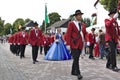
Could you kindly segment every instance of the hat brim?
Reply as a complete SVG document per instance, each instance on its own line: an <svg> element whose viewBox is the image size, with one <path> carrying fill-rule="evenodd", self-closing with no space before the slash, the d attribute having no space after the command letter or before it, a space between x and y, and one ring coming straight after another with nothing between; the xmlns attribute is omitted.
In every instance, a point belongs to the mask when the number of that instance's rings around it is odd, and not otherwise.
<svg viewBox="0 0 120 80"><path fill-rule="evenodd" d="M114 13L109 13L108 16L112 15L110 14L115 14L117 12L112 12Z"/></svg>
<svg viewBox="0 0 120 80"><path fill-rule="evenodd" d="M83 15L85 13L76 13L78 14L73 14L73 16L79 15Z"/></svg>

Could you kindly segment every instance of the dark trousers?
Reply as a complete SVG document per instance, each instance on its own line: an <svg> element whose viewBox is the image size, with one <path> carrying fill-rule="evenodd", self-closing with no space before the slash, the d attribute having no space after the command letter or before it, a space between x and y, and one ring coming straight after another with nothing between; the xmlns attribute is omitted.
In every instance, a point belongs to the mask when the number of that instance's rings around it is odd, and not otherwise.
<svg viewBox="0 0 120 80"><path fill-rule="evenodd" d="M101 58L102 60L105 55L105 47L102 43L101 45L100 43L99 48Z"/></svg>
<svg viewBox="0 0 120 80"><path fill-rule="evenodd" d="M20 53L20 58L25 57L25 51L26 45L20 45L20 49L21 55Z"/></svg>
<svg viewBox="0 0 120 80"><path fill-rule="evenodd" d="M13 54L14 53L13 48L14 45L12 44L10 44L10 50Z"/></svg>
<svg viewBox="0 0 120 80"><path fill-rule="evenodd" d="M39 46L32 46L32 57L33 61L36 61L38 54L38 50Z"/></svg>
<svg viewBox="0 0 120 80"><path fill-rule="evenodd" d="M46 55L48 50L49 50L50 47L48 46L44 46L44 54Z"/></svg>
<svg viewBox="0 0 120 80"><path fill-rule="evenodd" d="M116 49L117 51L116 47L116 43L114 41L110 41L108 42L109 46L109 50L107 58L107 62L106 67L110 67L111 65L112 68L116 67Z"/></svg>
<svg viewBox="0 0 120 80"><path fill-rule="evenodd" d="M14 47L12 48L14 48L13 52L17 55L19 55L20 51L20 45L16 45L18 44L14 45Z"/></svg>
<svg viewBox="0 0 120 80"><path fill-rule="evenodd" d="M71 73L74 74L79 75L80 74L79 63L79 59L81 52L81 50L79 49L71 49L71 54L73 58L72 70Z"/></svg>
<svg viewBox="0 0 120 80"><path fill-rule="evenodd" d="M16 54L17 55L19 55L20 51L20 45L16 45L16 51L17 49Z"/></svg>
<svg viewBox="0 0 120 80"><path fill-rule="evenodd" d="M40 47L40 55L42 52L43 47L41 45Z"/></svg>
<svg viewBox="0 0 120 80"><path fill-rule="evenodd" d="M93 58L93 54L94 44L91 44L89 47L89 54L90 52L89 58Z"/></svg>

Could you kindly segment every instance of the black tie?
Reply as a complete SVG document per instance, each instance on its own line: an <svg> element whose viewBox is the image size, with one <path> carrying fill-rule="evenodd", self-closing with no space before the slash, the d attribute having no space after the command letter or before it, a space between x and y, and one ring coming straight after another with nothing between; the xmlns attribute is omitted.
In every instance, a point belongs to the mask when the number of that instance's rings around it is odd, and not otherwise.
<svg viewBox="0 0 120 80"><path fill-rule="evenodd" d="M81 31L81 23L78 23L79 27L79 31Z"/></svg>

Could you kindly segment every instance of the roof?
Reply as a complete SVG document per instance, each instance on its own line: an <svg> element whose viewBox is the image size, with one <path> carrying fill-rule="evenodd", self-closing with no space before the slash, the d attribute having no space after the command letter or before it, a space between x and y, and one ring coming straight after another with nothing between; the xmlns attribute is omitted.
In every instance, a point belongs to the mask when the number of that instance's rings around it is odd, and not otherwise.
<svg viewBox="0 0 120 80"><path fill-rule="evenodd" d="M27 27L33 27L34 26L34 22L32 21L27 22L24 26Z"/></svg>
<svg viewBox="0 0 120 80"><path fill-rule="evenodd" d="M67 27L69 21L71 21L71 19L69 18L67 19L66 19L59 21L56 22L46 29L56 28L63 27ZM66 23L67 23L67 24L66 25Z"/></svg>

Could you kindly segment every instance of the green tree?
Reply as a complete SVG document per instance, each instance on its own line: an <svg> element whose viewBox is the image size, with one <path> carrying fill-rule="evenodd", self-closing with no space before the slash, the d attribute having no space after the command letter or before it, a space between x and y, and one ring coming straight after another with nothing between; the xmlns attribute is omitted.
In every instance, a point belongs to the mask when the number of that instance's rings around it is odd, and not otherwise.
<svg viewBox="0 0 120 80"><path fill-rule="evenodd" d="M30 22L28 21L33 21L31 19L27 18L26 20L25 18L25 23Z"/></svg>
<svg viewBox="0 0 120 80"><path fill-rule="evenodd" d="M40 27L43 32L45 29L45 21L43 19L42 25Z"/></svg>
<svg viewBox="0 0 120 80"><path fill-rule="evenodd" d="M84 22L88 28L90 26L91 22L90 18L84 18L83 20L82 18L82 22Z"/></svg>
<svg viewBox="0 0 120 80"><path fill-rule="evenodd" d="M56 12L52 12L54 13L51 13L47 16L49 16L50 23L48 24L49 26L55 23L56 22L62 20L60 18L61 16Z"/></svg>
<svg viewBox="0 0 120 80"><path fill-rule="evenodd" d="M10 23L6 23L4 26L4 31L5 35L13 33L11 31L12 29L12 25Z"/></svg>
<svg viewBox="0 0 120 80"><path fill-rule="evenodd" d="M1 19L1 16L0 19L0 35L3 35L4 33L4 20Z"/></svg>
<svg viewBox="0 0 120 80"><path fill-rule="evenodd" d="M117 4L118 0L100 0L100 3L105 6L103 7L108 11L112 10L117 8Z"/></svg>
<svg viewBox="0 0 120 80"><path fill-rule="evenodd" d="M18 31L19 27L19 25L23 26L25 23L24 19L20 18L18 18L18 20L17 18L13 24L13 32L14 32Z"/></svg>

